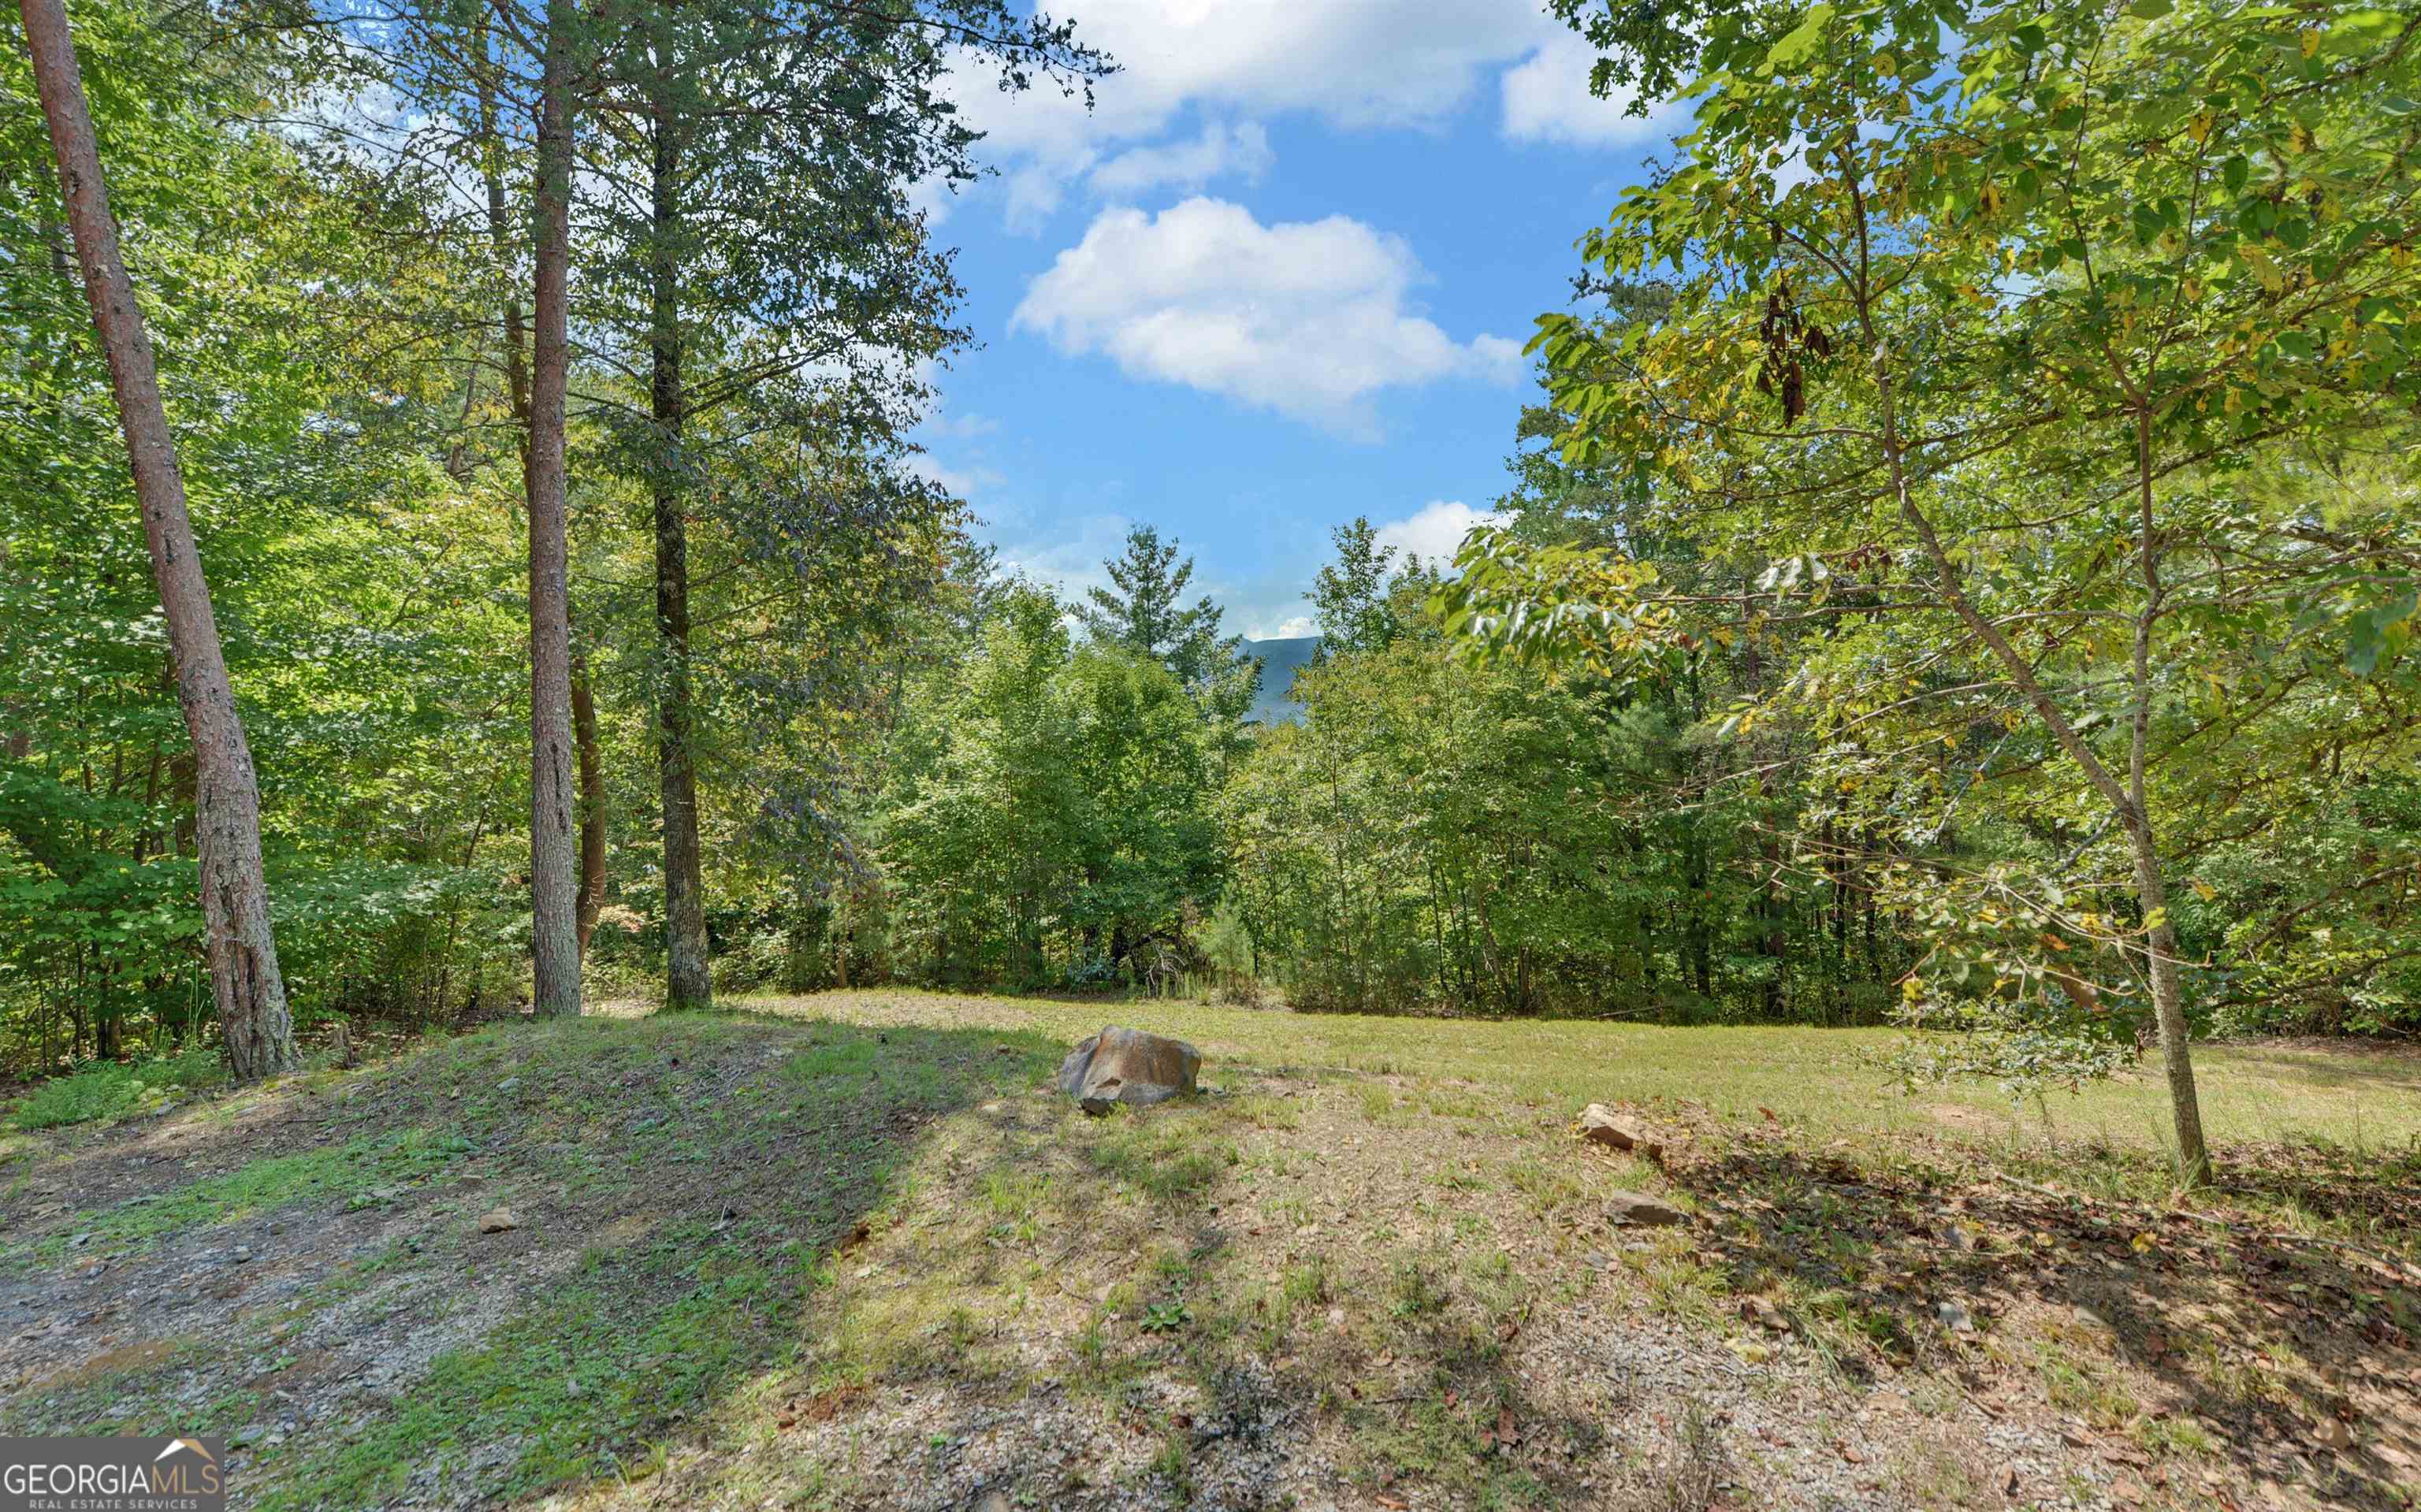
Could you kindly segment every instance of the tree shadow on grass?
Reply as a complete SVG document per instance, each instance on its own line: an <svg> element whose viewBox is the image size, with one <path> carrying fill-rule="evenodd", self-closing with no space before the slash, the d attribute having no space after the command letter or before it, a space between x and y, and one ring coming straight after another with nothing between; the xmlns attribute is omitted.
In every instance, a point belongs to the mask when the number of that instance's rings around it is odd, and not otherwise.
<svg viewBox="0 0 2421 1512"><path fill-rule="evenodd" d="M213 1174L196 1181L178 1166L139 1198L71 1215L96 1239L63 1255L28 1254L13 1282L39 1286L69 1326L48 1371L12 1383L0 1411L14 1432L203 1432L244 1439L229 1467L235 1504L264 1508L382 1506L401 1501L487 1502L630 1470L672 1426L699 1416L798 1349L803 1314L839 1250L887 1200L923 1130L935 1119L1039 1081L1061 1052L1039 1035L699 1016L515 1025L430 1047L363 1075L340 1100L284 1092L265 1123L198 1130L179 1156ZM301 1115L313 1123L301 1144L228 1169L261 1129ZM86 1254L102 1257L100 1276L70 1277ZM164 1227L150 1215L165 1203L181 1220ZM104 1141L77 1161L113 1160Z"/></svg>
<svg viewBox="0 0 2421 1512"><path fill-rule="evenodd" d="M1846 1371L1870 1374L1878 1359L1942 1368L1991 1411L1994 1396L2042 1399L2118 1476L2175 1486L2191 1499L2220 1495L2195 1479L2204 1456L2218 1456L2244 1476L2344 1505L2406 1507L2411 1465L2421 1462L2421 1411L2405 1386L2421 1364L2421 1295L2409 1264L2288 1237L2241 1213L2222 1224L2128 1203L2061 1194L1989 1177L1972 1182L1929 1167L1866 1163L1838 1149L1811 1155L1771 1132L1666 1169L1711 1214L1700 1262L1719 1270L1735 1295L1781 1297L1797 1331L1825 1339ZM2306 1150L2290 1165L2275 1148L2238 1147L2219 1153L2241 1190L2392 1224L2421 1220L2421 1161L2351 1163Z"/></svg>

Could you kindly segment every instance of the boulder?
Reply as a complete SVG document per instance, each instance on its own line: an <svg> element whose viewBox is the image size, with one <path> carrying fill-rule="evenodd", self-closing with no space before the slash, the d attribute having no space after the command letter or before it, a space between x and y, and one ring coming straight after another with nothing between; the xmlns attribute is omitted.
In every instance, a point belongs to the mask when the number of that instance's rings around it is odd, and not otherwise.
<svg viewBox="0 0 2421 1512"><path fill-rule="evenodd" d="M1585 1108L1575 1126L1581 1136L1592 1142L1620 1150L1632 1152L1652 1160L1662 1160L1663 1144L1639 1126L1627 1120L1604 1104L1591 1103Z"/></svg>
<svg viewBox="0 0 2421 1512"><path fill-rule="evenodd" d="M1076 1045L1063 1062L1058 1078L1059 1090L1077 1099L1087 1114L1101 1115L1118 1100L1142 1107L1195 1092L1201 1058L1198 1051L1188 1043L1130 1029L1106 1026L1097 1035Z"/></svg>

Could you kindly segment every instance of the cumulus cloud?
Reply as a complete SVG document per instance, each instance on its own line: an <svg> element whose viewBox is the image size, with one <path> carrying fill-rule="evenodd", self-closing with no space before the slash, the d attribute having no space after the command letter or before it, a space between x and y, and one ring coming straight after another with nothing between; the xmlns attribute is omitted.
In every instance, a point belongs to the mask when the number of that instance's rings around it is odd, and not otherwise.
<svg viewBox="0 0 2421 1512"><path fill-rule="evenodd" d="M1408 292L1423 274L1404 242L1346 216L1265 226L1238 204L1197 196L1154 215L1133 209L1108 210L1028 288L1011 324L1041 334L1064 353L1106 353L1130 375L1188 385L1367 440L1379 433L1370 397L1384 387L1421 384L1458 374L1500 379L1510 339L1487 335L1463 345L1407 305Z"/></svg>
<svg viewBox="0 0 2421 1512"><path fill-rule="evenodd" d="M1078 187L1115 197L1163 184L1190 192L1229 176L1250 179L1269 166L1269 145L1257 123L1295 112L1347 129L1436 125L1492 81L1502 92L1504 132L1514 138L1601 146L1631 143L1670 132L1670 121L1628 118L1618 102L1595 101L1585 87L1593 54L1534 0L1086 0L1077 12L1079 39L1112 55L1120 70L1095 86L1093 109L1048 84L1012 94L996 88L996 70L961 53L943 86L968 124L987 133L983 153L1002 173L1003 206L1013 228L1034 230Z"/></svg>
<svg viewBox="0 0 2421 1512"><path fill-rule="evenodd" d="M984 466L953 467L943 462L928 452L918 452L908 457L905 466L909 474L923 479L960 500L973 500L983 488L1001 481L1001 475Z"/></svg>
<svg viewBox="0 0 2421 1512"><path fill-rule="evenodd" d="M1449 567L1466 534L1476 526L1502 523L1503 515L1476 509L1461 501L1432 501L1406 519L1382 524L1375 533L1378 545L1398 551L1400 563L1405 556L1416 555L1427 564Z"/></svg>
<svg viewBox="0 0 2421 1512"><path fill-rule="evenodd" d="M1250 640L1276 640L1306 638L1320 634L1318 622L1312 616L1299 613L1284 619L1249 622L1242 632Z"/></svg>
<svg viewBox="0 0 2421 1512"><path fill-rule="evenodd" d="M1589 93L1589 78L1598 55L1578 35L1566 30L1550 37L1524 61L1502 74L1502 128L1507 138L1585 147L1619 147L1665 140L1687 124L1688 108L1668 102L1657 104L1645 117L1631 115L1628 108L1635 97L1620 89L1602 101Z"/></svg>
<svg viewBox="0 0 2421 1512"><path fill-rule="evenodd" d="M1130 149L1092 169L1091 187L1107 197L1127 197L1163 185L1197 191L1215 179L1231 176L1257 182L1271 165L1272 155L1264 127L1248 120L1240 124L1210 124L1192 141Z"/></svg>

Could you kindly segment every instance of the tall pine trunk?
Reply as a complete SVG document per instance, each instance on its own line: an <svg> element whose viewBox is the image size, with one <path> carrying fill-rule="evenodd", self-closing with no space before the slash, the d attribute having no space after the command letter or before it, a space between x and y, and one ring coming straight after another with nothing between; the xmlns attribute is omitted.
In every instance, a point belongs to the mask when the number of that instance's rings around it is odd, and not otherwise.
<svg viewBox="0 0 2421 1512"><path fill-rule="evenodd" d="M83 282L105 352L177 670L179 695L195 753L196 830L208 961L228 1063L239 1080L251 1080L292 1069L298 1059L271 925L260 843L258 787L243 725L232 697L207 583L198 557L174 442L167 425L147 330L122 262L70 33L61 0L20 0L23 29L56 161Z"/></svg>
<svg viewBox="0 0 2421 1512"><path fill-rule="evenodd" d="M678 278L679 149L668 86L660 86L653 121L651 180L651 411L661 447L653 482L658 631L663 665L659 722L666 927L666 1006L677 1008L709 1005L712 998L702 892L702 864L692 736L694 725L686 532L680 506L678 460L684 419Z"/></svg>
<svg viewBox="0 0 2421 1512"><path fill-rule="evenodd" d="M580 23L575 0L550 0L536 143L535 253L530 416L524 471L529 520L529 614L531 643L532 801L531 867L535 1013L569 1017L581 1011L580 949L576 924L577 865L567 562L566 401L569 373L568 295L572 153L571 85L572 29Z"/></svg>
<svg viewBox="0 0 2421 1512"><path fill-rule="evenodd" d="M592 689L585 655L574 653L570 662L570 691L578 773L581 823L580 867L575 928L583 959L601 912L605 883L606 818L601 764ZM478 117L487 214L492 245L501 266L511 267L513 247L501 161L502 144L497 129L494 91L483 72L478 88ZM503 304L507 391L525 471L527 466L531 394L526 351L527 332L520 300L508 294ZM478 34L480 68L490 68L488 32L484 24Z"/></svg>

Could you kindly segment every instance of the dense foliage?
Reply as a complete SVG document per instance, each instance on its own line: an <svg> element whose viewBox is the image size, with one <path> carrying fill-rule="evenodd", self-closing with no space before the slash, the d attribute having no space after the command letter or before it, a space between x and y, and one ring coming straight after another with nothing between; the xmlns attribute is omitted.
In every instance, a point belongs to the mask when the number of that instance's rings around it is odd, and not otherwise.
<svg viewBox="0 0 2421 1512"><path fill-rule="evenodd" d="M976 172L975 140L931 103L932 43L876 27L792 79L710 8L594 43L570 262L583 335L566 433L586 970L598 986L661 980L687 862L716 988L912 979L972 987L1221 984L1319 1009L1952 1025L1945 1065L2032 1077L2088 1071L2154 1037L2269 1030L2400 1034L2421 1025L2421 662L2415 662L2415 25L2390 10L2160 0L2013 8L1933 3L1560 8L1608 54L1601 86L1701 87L1679 154L1587 238L1581 304L1541 320L1542 394L1521 419L1497 520L1451 564L1398 561L1356 520L1308 594L1323 640L1287 725L1248 725L1257 678L1175 542L1144 526L1082 602L999 576L957 503L909 466L928 366L961 344L952 269L909 205L915 181ZM501 121L531 80L446 10L351 49L133 0L97 0L75 16L120 218L159 346L234 682L259 764L271 897L297 1016L456 1021L524 997L531 948L524 499L527 143ZM24 62L0 50L0 1054L23 1067L206 1042L187 748L99 353L70 263ZM1009 70L1092 70L1063 31L975 5ZM330 125L329 98L452 101L441 140ZM811 82L845 79L863 108L820 115Z"/></svg>

